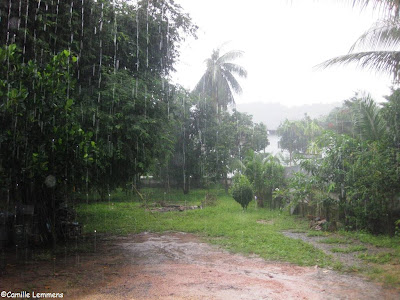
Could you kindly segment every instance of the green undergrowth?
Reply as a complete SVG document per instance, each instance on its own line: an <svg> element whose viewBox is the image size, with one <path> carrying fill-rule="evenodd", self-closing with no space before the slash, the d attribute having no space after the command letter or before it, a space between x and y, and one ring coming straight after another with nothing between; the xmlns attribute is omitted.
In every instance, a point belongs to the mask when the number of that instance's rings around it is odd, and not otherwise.
<svg viewBox="0 0 400 300"><path fill-rule="evenodd" d="M213 189L209 191L205 190L192 190L188 195L184 195L180 190L175 190L167 194L157 189L143 189L141 193L146 203L139 202L137 197L128 201L109 201L78 205L77 210L85 233L103 233L121 235L146 231L156 232L179 231L194 233L202 236L212 243L218 244L231 251L247 254L256 254L266 259L285 261L301 265L314 265L335 267L332 258L314 247L300 240L285 237L280 231L293 230L303 231L307 230L307 222L303 220L289 216L287 212L273 211L265 209L256 209L252 201L247 210L243 211L239 204L235 202L231 196L225 195L223 190ZM217 205L195 210L164 212L152 212L147 209L151 203L167 199L169 203L185 203L189 205L200 205L208 191L218 197ZM256 222L261 220L265 222Z"/></svg>

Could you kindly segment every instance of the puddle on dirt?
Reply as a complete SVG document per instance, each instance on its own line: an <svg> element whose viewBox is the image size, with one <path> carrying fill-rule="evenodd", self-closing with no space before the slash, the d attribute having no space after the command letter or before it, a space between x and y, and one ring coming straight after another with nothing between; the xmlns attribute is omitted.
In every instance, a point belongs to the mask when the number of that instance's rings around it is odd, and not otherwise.
<svg viewBox="0 0 400 300"><path fill-rule="evenodd" d="M339 274L333 271L311 267L300 267L285 263L269 262L257 257L246 257L236 254L232 254L215 246L204 243L195 235L183 233L167 233L163 234L144 233L122 237L115 237L99 244L97 253L83 254L78 264L74 257L68 257L65 262L53 266L51 262L29 264L7 269L7 274L0 279L0 288L8 290L31 289L50 292L64 292L64 299L295 299L399 299L400 295L399 291L386 289L379 285L348 274Z"/></svg>

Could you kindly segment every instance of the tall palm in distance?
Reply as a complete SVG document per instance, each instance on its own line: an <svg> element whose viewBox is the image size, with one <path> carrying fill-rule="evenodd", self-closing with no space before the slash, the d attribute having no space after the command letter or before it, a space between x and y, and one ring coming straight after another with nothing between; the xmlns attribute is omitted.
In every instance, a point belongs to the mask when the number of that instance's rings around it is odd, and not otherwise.
<svg viewBox="0 0 400 300"><path fill-rule="evenodd" d="M236 77L247 78L247 71L241 66L232 62L243 55L243 51L236 50L232 50L221 55L221 49L218 48L213 51L211 57L205 60L206 66L206 70L194 89L194 92L210 98L219 112L227 109L228 104L235 103L234 94L242 94L242 89Z"/></svg>
<svg viewBox="0 0 400 300"><path fill-rule="evenodd" d="M359 5L363 8L371 5L375 9L383 9L387 14L384 20L379 21L363 34L352 46L348 54L333 58L326 61L318 66L324 68L342 64L345 65L351 63L357 63L359 67L383 73L389 74L392 78L394 83L400 83L400 0L353 0L353 5Z"/></svg>

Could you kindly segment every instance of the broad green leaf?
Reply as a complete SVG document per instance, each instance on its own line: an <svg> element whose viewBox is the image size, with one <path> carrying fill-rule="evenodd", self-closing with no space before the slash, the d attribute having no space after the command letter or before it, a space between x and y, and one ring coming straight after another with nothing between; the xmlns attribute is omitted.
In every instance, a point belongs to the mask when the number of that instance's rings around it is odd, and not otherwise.
<svg viewBox="0 0 400 300"><path fill-rule="evenodd" d="M66 102L65 109L67 110L72 106L74 102L73 99L68 99Z"/></svg>

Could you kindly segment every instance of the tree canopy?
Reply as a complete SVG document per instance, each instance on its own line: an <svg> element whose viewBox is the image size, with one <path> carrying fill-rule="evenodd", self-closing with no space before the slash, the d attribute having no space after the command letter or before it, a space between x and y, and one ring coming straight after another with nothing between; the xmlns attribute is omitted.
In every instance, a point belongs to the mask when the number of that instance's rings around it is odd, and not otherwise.
<svg viewBox="0 0 400 300"><path fill-rule="evenodd" d="M140 176L148 172L156 160L172 153L175 143L173 133L175 100L168 75L174 70L174 63L179 59L179 46L186 36L195 34L197 28L179 6L172 1L139 1L136 5L126 1L43 1L22 0L17 3L10 1L1 2L0 31L0 97L0 119L3 130L0 135L0 171L1 199L11 199L3 206L30 204L39 212L43 238L48 240L46 228L51 227L51 238L55 241L57 234L57 216L60 209L74 202L76 198L98 190L102 199L114 189L127 183L138 184Z"/></svg>

